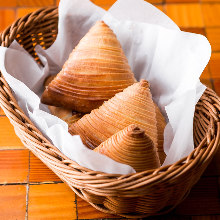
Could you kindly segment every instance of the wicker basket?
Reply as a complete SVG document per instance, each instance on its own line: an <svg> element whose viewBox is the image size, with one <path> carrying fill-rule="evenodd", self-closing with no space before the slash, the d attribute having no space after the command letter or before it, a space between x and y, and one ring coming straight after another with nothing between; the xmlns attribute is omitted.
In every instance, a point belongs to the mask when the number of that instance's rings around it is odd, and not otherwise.
<svg viewBox="0 0 220 220"><path fill-rule="evenodd" d="M79 165L65 156L45 138L24 113L18 105L7 83L0 72L0 105L13 125L16 132L25 146L29 149L39 158L65 182L67 183L76 194L84 199L97 209L107 213L117 214L121 216L133 218L143 217L162 214L170 211L186 197L192 187L198 180L217 150L220 137L220 98L211 89L207 89L196 106L194 121L194 134L195 150L187 157L182 159L174 164L160 168L139 173L127 175L115 175L92 171ZM39 63L37 55L34 50L35 45L40 44L47 49L53 42L57 34L58 14L57 8L53 7L49 8L42 8L37 11L17 20L0 35L0 42L2 46L8 47L15 38Z"/></svg>

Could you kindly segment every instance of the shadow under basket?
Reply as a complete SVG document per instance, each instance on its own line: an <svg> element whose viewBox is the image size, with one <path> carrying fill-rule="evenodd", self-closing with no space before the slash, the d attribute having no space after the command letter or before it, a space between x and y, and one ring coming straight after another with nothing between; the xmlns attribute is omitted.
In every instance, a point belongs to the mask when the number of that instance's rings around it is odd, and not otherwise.
<svg viewBox="0 0 220 220"><path fill-rule="evenodd" d="M67 183L76 194L88 202L97 209L106 213L116 214L124 217L135 218L140 218L155 215L165 214L178 205L188 194L193 185L197 182L211 160L218 148L220 136L220 99L215 92L207 88L197 104L194 119L194 137L195 149L191 154L175 163L171 165L156 169L128 175L114 175L93 171L79 165L65 156L47 140L24 113L18 105L5 79L0 72L0 105L13 125L16 132L24 145L29 149L63 180ZM39 44L44 48L48 48L54 41L57 35L58 11L56 7L49 7L40 9L21 18L16 21L4 31L0 35L0 45L8 48L15 38L34 58L38 62L40 62L34 49L35 45Z"/></svg>

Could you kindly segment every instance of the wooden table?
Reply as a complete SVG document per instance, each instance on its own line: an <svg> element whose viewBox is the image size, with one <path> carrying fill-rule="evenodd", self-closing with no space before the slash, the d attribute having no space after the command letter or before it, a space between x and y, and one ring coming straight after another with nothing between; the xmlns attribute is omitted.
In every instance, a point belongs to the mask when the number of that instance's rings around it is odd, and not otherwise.
<svg viewBox="0 0 220 220"><path fill-rule="evenodd" d="M85 219L116 218L118 217L109 215L97 211L86 202L78 197L51 171L26 148L22 144L15 134L12 126L2 110L0 108L0 220L21 219ZM151 0L158 8L166 13L185 31L189 31L202 34L207 36L212 46L213 53L210 62L200 78L202 82L213 89L220 95L220 0L166 0L165 2L161 0ZM200 180L193 188L187 199L178 206L173 212L168 215L160 217L153 217L149 219L187 219L197 220L220 219L220 149ZM39 1L35 0L9 0L11 1L0 0L0 30L2 30L16 19L16 17L22 16L43 6L58 4L58 1L50 0ZM94 0L95 3L107 9L116 1L114 0Z"/></svg>

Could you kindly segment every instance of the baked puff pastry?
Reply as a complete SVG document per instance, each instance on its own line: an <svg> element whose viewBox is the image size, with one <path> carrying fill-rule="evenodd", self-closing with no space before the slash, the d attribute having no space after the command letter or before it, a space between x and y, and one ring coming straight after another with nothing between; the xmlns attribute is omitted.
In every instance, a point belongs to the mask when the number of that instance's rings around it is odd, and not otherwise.
<svg viewBox="0 0 220 220"><path fill-rule="evenodd" d="M146 170L153 169L160 167L160 163L159 158L152 140L146 135L145 131L141 129L135 125L129 125L129 126L118 132L99 145L99 146L93 150L107 156L118 162L129 165L134 168L136 172L141 172Z"/></svg>
<svg viewBox="0 0 220 220"><path fill-rule="evenodd" d="M75 122L80 119L83 115L82 113L74 112L72 110L61 107L57 107L48 105L48 109L50 110L51 114L52 114L63 120L69 125ZM44 82L44 87L46 88L49 84L55 77L57 75L51 75L46 78Z"/></svg>
<svg viewBox="0 0 220 220"><path fill-rule="evenodd" d="M130 68L126 57L116 36L113 32L102 20L96 23L82 39L70 55L59 74L50 83L44 92L41 98L42 103L49 105L59 106L74 110L74 111L87 113L94 109L99 107L104 101L109 99L119 92L123 91L123 89L131 85L136 81Z"/></svg>
<svg viewBox="0 0 220 220"><path fill-rule="evenodd" d="M142 129L144 129L147 136L149 136L157 150L161 163L164 159L163 142L163 136L160 135L163 131L158 132L165 127L165 121L160 118L163 115L159 115L160 120L158 125L157 119L158 115L158 108L157 111L153 101L149 86L149 83L145 80L141 80L141 81L132 85L127 88L122 92L116 94L114 97L107 101L101 106L97 109L93 110L91 113L84 116L79 120L71 125L68 131L73 135L79 134L82 140L89 148L93 149L99 145L117 132L132 124L136 125Z"/></svg>

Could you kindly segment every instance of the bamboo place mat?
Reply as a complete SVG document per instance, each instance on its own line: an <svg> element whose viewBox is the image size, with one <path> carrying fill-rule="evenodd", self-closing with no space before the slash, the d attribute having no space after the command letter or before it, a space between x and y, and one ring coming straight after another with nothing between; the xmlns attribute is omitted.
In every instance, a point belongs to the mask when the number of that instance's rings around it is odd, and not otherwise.
<svg viewBox="0 0 220 220"><path fill-rule="evenodd" d="M53 219L109 219L118 217L105 214L95 210L92 206L75 195L66 184L65 184L37 158L28 150L24 147L18 138L15 134L12 126L2 110L0 108L0 220L19 219ZM212 57L207 67L201 77L201 81L209 87L213 89L220 95L220 0L166 0L165 2L161 0L151 0L150 2L168 15L180 26L182 30L202 34L208 38L212 46ZM185 220L215 220L220 219L220 162L220 150L209 166L200 180L193 188L187 199L183 202L172 212L165 216L148 218L150 219ZM15 19L44 6L58 5L58 1L50 0L0 0L0 31L4 30L7 26L11 24ZM115 1L114 0L95 0L93 2L107 10Z"/></svg>

